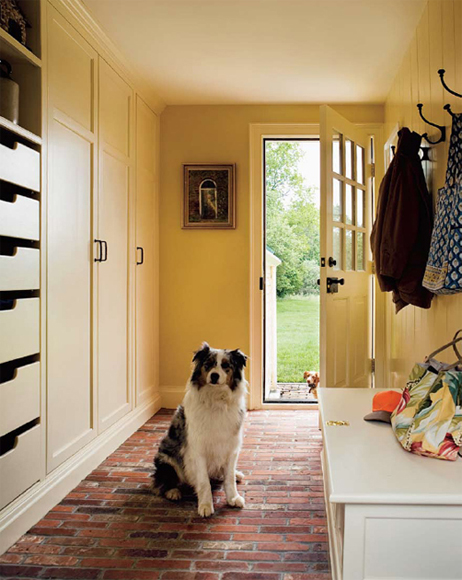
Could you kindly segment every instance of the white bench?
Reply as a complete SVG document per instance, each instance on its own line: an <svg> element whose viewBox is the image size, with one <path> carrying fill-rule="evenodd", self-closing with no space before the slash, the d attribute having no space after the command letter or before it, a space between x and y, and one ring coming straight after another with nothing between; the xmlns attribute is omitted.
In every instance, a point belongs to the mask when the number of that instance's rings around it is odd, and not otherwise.
<svg viewBox="0 0 462 580"><path fill-rule="evenodd" d="M450 580L462 580L462 457L455 462L422 457L404 451L394 436L390 424L363 421L363 416L372 410L372 397L379 389L318 389L324 445L322 460L333 580L340 580ZM327 426L326 421L348 421L350 426Z"/></svg>

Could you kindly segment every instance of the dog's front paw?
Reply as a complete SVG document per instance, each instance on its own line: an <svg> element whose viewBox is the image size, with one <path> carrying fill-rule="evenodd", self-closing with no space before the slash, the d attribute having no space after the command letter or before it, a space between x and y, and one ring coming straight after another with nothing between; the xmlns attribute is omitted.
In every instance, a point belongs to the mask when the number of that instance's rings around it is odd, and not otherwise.
<svg viewBox="0 0 462 580"><path fill-rule="evenodd" d="M202 517L210 517L214 512L213 503L211 502L209 503L203 503L199 504L198 509L198 514Z"/></svg>
<svg viewBox="0 0 462 580"><path fill-rule="evenodd" d="M245 506L245 501L243 497L239 495L236 495L236 496L228 500L228 505L232 506L233 507L244 508Z"/></svg>
<svg viewBox="0 0 462 580"><path fill-rule="evenodd" d="M180 500L182 496L180 490L176 488L168 490L165 494L165 497L170 500L172 501L176 501Z"/></svg>
<svg viewBox="0 0 462 580"><path fill-rule="evenodd" d="M238 483L242 482L245 478L245 475L240 471L236 470L235 474L236 480L237 484Z"/></svg>

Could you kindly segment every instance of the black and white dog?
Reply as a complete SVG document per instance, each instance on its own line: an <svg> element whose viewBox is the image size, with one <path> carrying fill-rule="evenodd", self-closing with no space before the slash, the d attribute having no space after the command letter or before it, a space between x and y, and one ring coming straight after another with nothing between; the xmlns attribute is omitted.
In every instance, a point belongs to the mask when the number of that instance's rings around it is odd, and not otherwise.
<svg viewBox="0 0 462 580"><path fill-rule="evenodd" d="M198 514L203 517L211 516L214 512L210 479L223 479L226 497L228 505L242 508L245 504L244 499L237 493L236 478L239 482L243 475L235 470L242 441L243 426L246 409L245 400L247 385L244 375L247 357L239 350L221 350L210 348L206 342L193 356L194 369L188 382L185 398L173 417L168 433L162 441L154 461L155 469L153 486L155 493L160 494L171 500L177 500L181 498L180 484L186 484L193 487L198 497Z"/></svg>

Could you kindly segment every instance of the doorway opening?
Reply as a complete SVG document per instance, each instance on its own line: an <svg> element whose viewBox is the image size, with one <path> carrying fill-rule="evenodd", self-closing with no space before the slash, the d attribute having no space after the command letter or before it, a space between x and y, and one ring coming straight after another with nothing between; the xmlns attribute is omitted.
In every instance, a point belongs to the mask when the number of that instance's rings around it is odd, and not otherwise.
<svg viewBox="0 0 462 580"><path fill-rule="evenodd" d="M263 140L264 202L263 252L264 264L264 403L315 403L317 378L320 364L320 295L318 282L320 275L320 147L319 137L307 138L267 138Z"/></svg>

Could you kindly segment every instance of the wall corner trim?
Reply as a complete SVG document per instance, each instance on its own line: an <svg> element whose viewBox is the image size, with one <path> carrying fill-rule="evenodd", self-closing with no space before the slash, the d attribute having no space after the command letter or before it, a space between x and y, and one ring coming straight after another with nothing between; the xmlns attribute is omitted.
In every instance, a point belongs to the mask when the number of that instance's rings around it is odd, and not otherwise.
<svg viewBox="0 0 462 580"><path fill-rule="evenodd" d="M186 386L161 386L160 389L161 395L162 407L168 409L175 409L182 403L186 390Z"/></svg>

